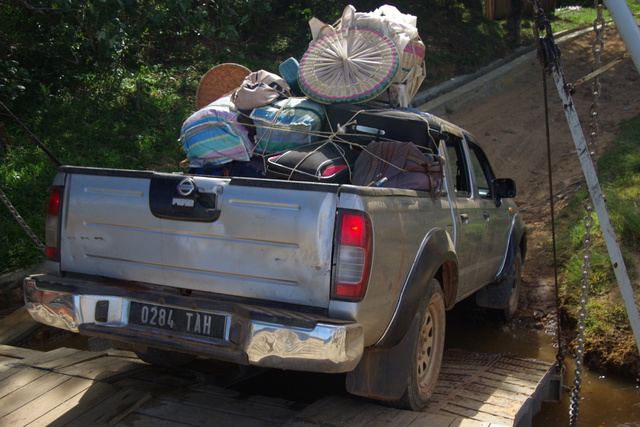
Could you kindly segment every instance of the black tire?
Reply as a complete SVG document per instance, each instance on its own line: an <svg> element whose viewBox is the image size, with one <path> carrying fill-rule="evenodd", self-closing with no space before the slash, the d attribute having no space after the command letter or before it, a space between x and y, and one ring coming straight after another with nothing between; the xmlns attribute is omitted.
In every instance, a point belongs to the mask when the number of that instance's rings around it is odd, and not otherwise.
<svg viewBox="0 0 640 427"><path fill-rule="evenodd" d="M164 350L151 347L147 347L146 352L136 352L137 357L145 362L159 367L172 368L181 367L189 364L195 360L196 356L188 354Z"/></svg>
<svg viewBox="0 0 640 427"><path fill-rule="evenodd" d="M417 341L412 358L412 363L407 380L407 388L397 406L414 411L422 410L426 405L434 391L442 363L444 349L445 329L445 312L444 293L438 281L433 279L421 305L421 317L420 322L421 326L417 336Z"/></svg>
<svg viewBox="0 0 640 427"><path fill-rule="evenodd" d="M506 280L510 290L508 306L504 308L503 313L505 319L510 320L516 312L518 308L520 295L522 284L522 255L519 250L517 252Z"/></svg>

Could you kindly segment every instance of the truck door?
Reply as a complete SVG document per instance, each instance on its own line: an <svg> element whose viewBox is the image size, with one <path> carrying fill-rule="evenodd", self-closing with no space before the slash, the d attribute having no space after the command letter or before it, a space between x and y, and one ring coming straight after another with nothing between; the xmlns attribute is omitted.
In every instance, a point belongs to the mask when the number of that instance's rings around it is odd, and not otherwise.
<svg viewBox="0 0 640 427"><path fill-rule="evenodd" d="M482 258L482 240L486 231L486 224L482 216L482 208L474 189L472 177L463 140L455 135L450 135L446 142L447 154L447 165L449 169L449 188L453 187L451 198L454 209L454 221L456 228L454 235L454 241L459 261L459 296L466 296L472 293L481 283L484 278L479 276L479 269Z"/></svg>
<svg viewBox="0 0 640 427"><path fill-rule="evenodd" d="M485 230L482 241L483 248L481 261L482 269L481 275L487 281L492 280L501 268L505 255L509 237L511 216L508 205L495 198L493 184L496 177L485 154L473 137L467 134L465 136L476 189L476 200L480 209Z"/></svg>

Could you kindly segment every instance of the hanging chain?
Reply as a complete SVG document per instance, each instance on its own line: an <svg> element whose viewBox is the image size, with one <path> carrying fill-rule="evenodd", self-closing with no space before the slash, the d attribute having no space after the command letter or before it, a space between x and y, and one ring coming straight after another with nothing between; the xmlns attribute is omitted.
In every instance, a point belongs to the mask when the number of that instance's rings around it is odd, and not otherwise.
<svg viewBox="0 0 640 427"><path fill-rule="evenodd" d="M594 222L592 214L593 208L589 203L585 208L587 212L584 219L585 233L582 241L584 246L583 253L583 258L580 305L578 329L576 362L574 385L572 392L570 406L570 425L573 427L577 424L582 378L582 372L584 356L584 346L585 338L586 320L588 313L587 307L588 299L588 293L590 286L589 278L591 270L590 264L591 258L591 247L593 236L591 232Z"/></svg>
<svg viewBox="0 0 640 427"><path fill-rule="evenodd" d="M595 34L595 38L592 44L592 49L594 57L592 64L592 71L596 71L602 67L602 63L601 56L604 51L604 46L603 33L605 26L605 21L603 17L603 12L604 6L600 1L595 0L594 7L596 10L596 17L593 24ZM597 152L597 140L600 130L598 119L600 112L600 107L599 100L601 93L602 87L599 76L596 75L592 84L592 101L590 109L591 122L589 126L590 144L590 149L592 156Z"/></svg>
<svg viewBox="0 0 640 427"><path fill-rule="evenodd" d="M1 189L0 190L0 199L10 212L21 227L31 239L36 246L43 252L45 251L45 246L38 238L21 216L15 208Z"/></svg>
<svg viewBox="0 0 640 427"><path fill-rule="evenodd" d="M578 327L576 363L574 385L570 401L570 426L575 427L577 423L579 410L584 354L585 331L586 327L588 293L590 286L589 278L591 270L590 264L591 258L591 246L593 237L591 231L593 224L593 207L589 204L585 207L586 213L584 220L585 232L583 239L583 259L580 306ZM594 59L591 70L596 71L602 67L601 55L604 51L603 33L605 26L603 15L604 6L600 0L594 0L594 6L596 13L593 26L595 34L595 38L592 44ZM598 121L600 110L599 98L602 90L599 75L595 75L592 85L592 103L590 107L591 122L589 126L590 144L590 152L593 157L597 149L597 139L600 130Z"/></svg>
<svg viewBox="0 0 640 427"><path fill-rule="evenodd" d="M556 362L555 367L558 374L562 375L565 371L564 358L565 360L565 346L562 340L562 319L560 315L559 298L559 287L557 261L557 252L555 224L555 210L553 188L553 173L552 166L550 125L546 74L549 70L553 61L557 62L560 56L560 52L553 39L553 35L550 23L546 17L542 8L538 0L530 0L533 7L535 21L534 30L534 34L537 44L537 56L542 68L542 78L547 154L549 196L552 242L553 269L556 317L556 341L557 347Z"/></svg>

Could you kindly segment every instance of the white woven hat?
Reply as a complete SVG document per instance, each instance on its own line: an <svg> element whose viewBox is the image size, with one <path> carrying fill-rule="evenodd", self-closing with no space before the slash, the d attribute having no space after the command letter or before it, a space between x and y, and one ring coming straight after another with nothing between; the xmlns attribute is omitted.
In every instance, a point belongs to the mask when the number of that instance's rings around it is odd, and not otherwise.
<svg viewBox="0 0 640 427"><path fill-rule="evenodd" d="M399 54L393 42L386 36L368 28L353 27L333 32L323 37L311 46L304 55L300 64L298 79L301 89L309 98L325 104L338 103L359 103L374 99L390 85L398 71L399 63Z"/></svg>

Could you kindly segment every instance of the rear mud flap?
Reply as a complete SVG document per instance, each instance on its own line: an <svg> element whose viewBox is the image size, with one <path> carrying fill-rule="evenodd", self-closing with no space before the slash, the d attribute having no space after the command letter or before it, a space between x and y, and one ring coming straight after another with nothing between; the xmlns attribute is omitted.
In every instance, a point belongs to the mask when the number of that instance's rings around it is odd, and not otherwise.
<svg viewBox="0 0 640 427"><path fill-rule="evenodd" d="M366 349L359 363L355 369L347 374L346 383L347 391L352 394L368 398L384 401L397 401L402 397L405 391L415 345L418 341L417 336L420 326L420 316L418 312L414 317L409 331L398 345L390 349Z"/></svg>

